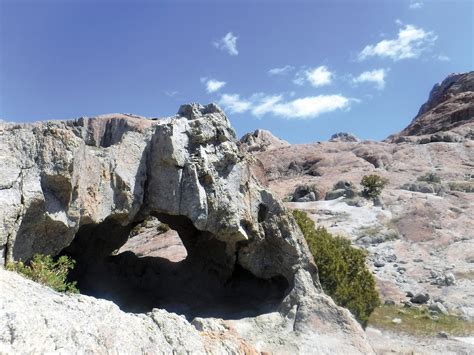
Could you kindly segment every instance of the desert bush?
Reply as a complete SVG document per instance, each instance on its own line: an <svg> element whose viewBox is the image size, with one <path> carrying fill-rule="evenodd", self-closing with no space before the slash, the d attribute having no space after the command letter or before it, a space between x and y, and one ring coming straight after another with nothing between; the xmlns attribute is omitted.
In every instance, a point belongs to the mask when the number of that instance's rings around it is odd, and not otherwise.
<svg viewBox="0 0 474 355"><path fill-rule="evenodd" d="M424 175L417 178L418 181L421 181L431 183L431 184L436 183L441 183L441 179L437 174L433 172L429 172Z"/></svg>
<svg viewBox="0 0 474 355"><path fill-rule="evenodd" d="M373 199L377 198L380 194L382 190L388 182L388 180L375 174L369 174L371 175L366 175L362 177L361 184L363 187L363 195L369 198L373 198Z"/></svg>
<svg viewBox="0 0 474 355"><path fill-rule="evenodd" d="M333 237L324 227L315 228L314 222L302 211L294 210L293 215L303 234L318 267L320 282L325 292L332 297L335 303L350 310L359 322L365 327L370 315L376 307L380 305L379 295L376 289L375 280L372 274L365 264L366 251L352 247L350 241L339 236Z"/></svg>
<svg viewBox="0 0 474 355"><path fill-rule="evenodd" d="M7 265L8 270L17 272L34 281L50 287L59 292L63 292L78 293L79 291L76 286L76 282L67 282L67 276L70 270L74 268L75 264L74 260L66 256L62 256L55 260L51 256L47 255L36 254L30 262L26 264L21 261L16 262L12 262Z"/></svg>

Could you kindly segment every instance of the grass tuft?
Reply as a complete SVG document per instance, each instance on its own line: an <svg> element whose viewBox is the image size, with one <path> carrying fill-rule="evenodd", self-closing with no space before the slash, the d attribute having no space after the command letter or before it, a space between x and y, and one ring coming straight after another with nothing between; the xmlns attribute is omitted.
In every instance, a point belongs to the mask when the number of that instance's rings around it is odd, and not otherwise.
<svg viewBox="0 0 474 355"><path fill-rule="evenodd" d="M376 308L369 318L368 325L372 327L396 332L400 332L418 336L435 336L440 332L445 332L452 336L468 336L474 334L474 322L464 321L456 315L449 315L437 314L435 317L430 315L428 311L425 307L404 308L397 306L384 305ZM401 319L401 323L397 324L391 321L395 318Z"/></svg>

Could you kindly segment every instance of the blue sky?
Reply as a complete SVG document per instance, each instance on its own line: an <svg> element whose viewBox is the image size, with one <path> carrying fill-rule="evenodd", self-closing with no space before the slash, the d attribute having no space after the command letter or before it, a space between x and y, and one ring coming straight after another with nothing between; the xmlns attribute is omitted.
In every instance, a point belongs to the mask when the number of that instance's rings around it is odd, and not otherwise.
<svg viewBox="0 0 474 355"><path fill-rule="evenodd" d="M381 139L404 128L416 114L432 86L450 73L473 70L473 0L431 1L426 0L277 1L158 1L0 0L0 119L19 122L80 117L113 112L133 113L153 117L175 114L180 104L188 102L216 102L225 109L239 136L258 128L265 128L294 144L328 139L331 134L342 131L352 132L364 139Z"/></svg>

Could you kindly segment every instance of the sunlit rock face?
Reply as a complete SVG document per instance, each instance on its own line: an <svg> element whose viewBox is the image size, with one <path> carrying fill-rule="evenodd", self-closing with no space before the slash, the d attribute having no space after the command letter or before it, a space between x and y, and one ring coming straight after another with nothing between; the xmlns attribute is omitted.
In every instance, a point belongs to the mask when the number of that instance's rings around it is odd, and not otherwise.
<svg viewBox="0 0 474 355"><path fill-rule="evenodd" d="M54 255L67 254L77 259L76 275L91 295L111 299L123 308L109 311L118 314L124 310L133 311L133 300L141 303L136 311L145 312L163 330L193 328L204 332L233 333L259 351L322 352L371 353L362 330L347 311L336 306L320 289L315 266L300 231L279 200L260 186L254 177L227 118L216 105L183 105L174 117L156 120L121 114L65 121L45 122L24 125L0 124L0 243L3 263L8 260L26 260L38 253ZM149 218L156 218L176 232L186 250L184 261L166 260L160 256L139 257L130 250L119 250L129 240L133 228ZM18 335L57 330L59 336L68 329L53 318L48 318L47 308L37 308L50 322L36 321L20 310L27 299L19 297L13 312L24 321L13 324ZM165 283L177 295L185 294L177 308L162 306L167 304ZM147 313L158 306L187 316L188 320L171 318L166 311ZM22 351L21 344L0 335L0 341L7 343L13 351ZM171 348L175 346L184 351L196 351L185 344L174 342L166 337ZM109 280L111 289L99 289L100 280ZM16 282L6 275L0 281L6 283ZM114 335L107 334L110 343L115 344ZM232 307L237 299L241 300L237 309ZM80 349L82 344L73 344L73 349ZM1 323L0 332L9 329ZM196 315L202 319L189 323ZM47 350L37 343L38 351ZM69 297L65 297L65 315ZM24 324L29 324L27 333Z"/></svg>
<svg viewBox="0 0 474 355"><path fill-rule="evenodd" d="M396 135L390 136L387 140L392 142L407 141L411 141L423 143L434 142L459 142L465 139L474 139L474 71L463 73L453 73L440 82L434 85L429 95L427 102L422 105L417 115L407 127ZM417 139L409 136L425 136L421 139Z"/></svg>

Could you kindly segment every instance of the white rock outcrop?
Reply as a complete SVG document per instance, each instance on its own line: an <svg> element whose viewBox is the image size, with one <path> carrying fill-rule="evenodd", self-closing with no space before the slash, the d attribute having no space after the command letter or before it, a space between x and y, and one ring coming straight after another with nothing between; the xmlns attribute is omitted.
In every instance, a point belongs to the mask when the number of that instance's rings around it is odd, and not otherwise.
<svg viewBox="0 0 474 355"><path fill-rule="evenodd" d="M128 115L110 115L93 118L19 125L0 123L0 244L3 260L26 260L36 253L56 255L73 243L76 250L85 260L98 256L87 249L89 242L92 250L106 255L124 244L132 227L150 216L158 217L178 231L191 259L204 259L204 264L225 279L238 266L258 278L284 277L289 286L275 312L238 320L208 319L192 325L185 319L162 310L139 315L123 312L111 303L84 296L61 295L0 269L0 347L8 353L27 352L177 352L248 353L256 350L280 353L373 353L361 328L348 311L336 306L320 289L316 268L300 231L279 200L260 186L253 176L246 158L239 150L235 134L223 112L213 105L183 105L176 116L161 120L150 120ZM211 328L199 331L204 323Z"/></svg>

